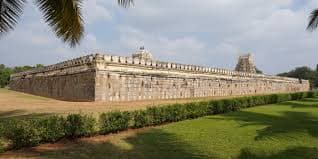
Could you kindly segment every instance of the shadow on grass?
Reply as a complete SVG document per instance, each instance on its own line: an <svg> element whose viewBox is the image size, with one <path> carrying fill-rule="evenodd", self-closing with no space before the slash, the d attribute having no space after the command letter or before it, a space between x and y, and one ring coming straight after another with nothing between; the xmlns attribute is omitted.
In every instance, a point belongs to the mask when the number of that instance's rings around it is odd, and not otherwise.
<svg viewBox="0 0 318 159"><path fill-rule="evenodd" d="M262 153L255 153L248 149L242 149L239 156L238 155L237 159L317 159L318 157L318 148L304 147L294 147L274 154Z"/></svg>
<svg viewBox="0 0 318 159"><path fill-rule="evenodd" d="M306 98L300 101L307 102L318 102L318 97L314 97L316 98Z"/></svg>
<svg viewBox="0 0 318 159"><path fill-rule="evenodd" d="M278 104L280 105L284 105L291 106L293 108L318 108L318 104L316 103L312 103L315 101L309 101L313 99L306 99L306 101L290 101Z"/></svg>
<svg viewBox="0 0 318 159"><path fill-rule="evenodd" d="M214 156L210 156L204 155L198 150L184 142L180 141L175 135L168 133L162 131L158 129L153 129L142 133L138 133L134 135L125 136L118 134L122 137L119 138L117 134L114 138L105 136L102 140L95 139L80 140L73 142L67 141L63 144L58 143L57 146L53 146L53 149L49 149L45 148L36 150L24 150L24 151L33 153L33 157L48 159L62 158L65 159L89 159L93 158L100 159L104 158L119 159L182 159L196 159L215 158ZM5 154L1 157L13 157ZM22 155L26 155L26 154L22 152ZM21 153L16 155L21 156ZM106 138L110 140L105 139Z"/></svg>
<svg viewBox="0 0 318 159"><path fill-rule="evenodd" d="M244 111L239 112L234 112L222 115L226 118L213 117L213 116L208 119L219 120L234 120L241 121L245 122L241 124L242 127L246 126L255 125L262 125L266 126L266 127L257 131L257 135L254 140L267 139L274 139L275 137L284 138L292 138L291 133L306 132L310 135L318 138L318 118L309 113L303 112L284 111L282 115L278 116L279 115L273 115Z"/></svg>

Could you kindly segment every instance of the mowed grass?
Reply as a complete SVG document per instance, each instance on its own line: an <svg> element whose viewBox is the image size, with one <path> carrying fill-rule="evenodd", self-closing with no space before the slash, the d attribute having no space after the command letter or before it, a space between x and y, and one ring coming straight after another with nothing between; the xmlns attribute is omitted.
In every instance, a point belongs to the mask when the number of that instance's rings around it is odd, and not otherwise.
<svg viewBox="0 0 318 159"><path fill-rule="evenodd" d="M116 158L161 159L192 158L251 159L318 159L318 98L315 99L306 99L302 101L292 101L279 104L255 107L222 115L209 116L197 119L168 124L160 127L132 130L113 135L85 138L74 141L63 141L56 144L48 144L33 148L20 151L5 153L3 157L40 158L62 158L75 159L98 158Z"/></svg>

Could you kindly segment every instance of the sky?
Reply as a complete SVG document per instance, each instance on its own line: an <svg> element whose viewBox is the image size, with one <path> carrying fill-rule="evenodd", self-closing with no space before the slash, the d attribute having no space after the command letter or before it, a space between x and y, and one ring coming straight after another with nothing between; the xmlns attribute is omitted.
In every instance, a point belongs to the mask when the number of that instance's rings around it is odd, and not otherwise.
<svg viewBox="0 0 318 159"><path fill-rule="evenodd" d="M309 66L313 68L318 64L318 30L314 32L306 31L309 13L318 6L318 0L193 0L135 0L134 5L126 9L117 5L117 0L83 0L83 15L85 23L85 35L80 45L75 48L71 48L55 36L51 29L44 21L41 13L33 1L29 0L25 7L24 13L15 29L4 36L0 37L0 63L11 66L43 64L47 65L89 54L97 53L129 56L137 50L140 46L144 46L158 60L230 69L234 69L239 55L249 53L253 55L255 65L266 74L275 74L288 71L298 66Z"/></svg>

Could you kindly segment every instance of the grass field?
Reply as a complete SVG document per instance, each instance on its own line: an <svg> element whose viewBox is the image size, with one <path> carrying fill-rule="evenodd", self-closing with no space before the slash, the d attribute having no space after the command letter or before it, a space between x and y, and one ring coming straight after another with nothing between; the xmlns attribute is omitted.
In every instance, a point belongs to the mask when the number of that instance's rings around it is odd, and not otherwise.
<svg viewBox="0 0 318 159"><path fill-rule="evenodd" d="M64 158L75 159L98 158L126 158L153 159L160 158L164 159L187 158L207 158L260 159L318 159L318 98L315 99L306 99L302 101L292 101L279 104L262 106L251 108L238 112L234 112L222 115L210 116L197 119L168 124L163 126L136 130L131 130L113 135L84 138L74 141L69 141L65 140L55 144L45 144L34 148L4 153L0 158Z"/></svg>

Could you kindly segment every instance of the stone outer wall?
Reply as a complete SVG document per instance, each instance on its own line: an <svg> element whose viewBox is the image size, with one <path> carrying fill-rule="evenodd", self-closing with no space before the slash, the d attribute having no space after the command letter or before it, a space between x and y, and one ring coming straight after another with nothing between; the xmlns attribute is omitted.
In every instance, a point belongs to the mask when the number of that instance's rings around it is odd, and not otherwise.
<svg viewBox="0 0 318 159"><path fill-rule="evenodd" d="M47 66L43 69L27 71L12 75L9 87L12 90L28 93L41 96L53 98L61 100L72 101L95 101L95 79L96 71L92 62L94 60L88 56L76 59L60 63L55 65Z"/></svg>
<svg viewBox="0 0 318 159"><path fill-rule="evenodd" d="M301 80L290 78L240 72L222 69L172 63L156 61L146 61L135 58L95 54L67 61L38 70L34 70L12 75L12 80L10 84L10 89L23 92L44 96L65 100L80 101L129 101L159 99L187 98L215 96L228 96L247 95L309 91L309 82L306 80Z"/></svg>

